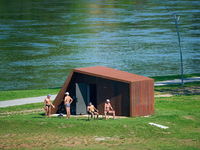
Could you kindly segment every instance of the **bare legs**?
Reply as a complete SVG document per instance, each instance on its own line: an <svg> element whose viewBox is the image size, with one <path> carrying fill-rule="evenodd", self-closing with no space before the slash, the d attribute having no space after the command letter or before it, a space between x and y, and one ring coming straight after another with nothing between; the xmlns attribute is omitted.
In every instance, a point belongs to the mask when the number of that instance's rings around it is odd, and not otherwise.
<svg viewBox="0 0 200 150"><path fill-rule="evenodd" d="M48 107L46 105L45 110L45 118L47 118L48 111Z"/></svg>
<svg viewBox="0 0 200 150"><path fill-rule="evenodd" d="M107 114L106 116L107 112L108 111L104 111L105 119L106 121L107 119Z"/></svg>
<svg viewBox="0 0 200 150"><path fill-rule="evenodd" d="M99 113L95 112L95 113L97 116L97 121L98 119Z"/></svg>
<svg viewBox="0 0 200 150"><path fill-rule="evenodd" d="M94 114L92 112L91 115L91 120L89 121L93 121L92 120L95 113L97 116L97 121L98 119L99 113L98 112L94 112Z"/></svg>
<svg viewBox="0 0 200 150"><path fill-rule="evenodd" d="M49 110L48 114L49 113L48 115L50 119L51 111L51 107L49 107L48 112Z"/></svg>
<svg viewBox="0 0 200 150"><path fill-rule="evenodd" d="M113 114L113 118L116 119L115 115L115 111L114 110L112 111L108 111L108 113L109 113ZM107 111L104 112L105 116L105 120L107 120L107 114L106 116L107 113Z"/></svg>
<svg viewBox="0 0 200 150"><path fill-rule="evenodd" d="M50 119L51 109L51 108L47 106L46 105L45 114L45 118L47 118L47 114Z"/></svg>
<svg viewBox="0 0 200 150"><path fill-rule="evenodd" d="M70 107L66 107L67 115L66 119L69 119L70 117Z"/></svg>

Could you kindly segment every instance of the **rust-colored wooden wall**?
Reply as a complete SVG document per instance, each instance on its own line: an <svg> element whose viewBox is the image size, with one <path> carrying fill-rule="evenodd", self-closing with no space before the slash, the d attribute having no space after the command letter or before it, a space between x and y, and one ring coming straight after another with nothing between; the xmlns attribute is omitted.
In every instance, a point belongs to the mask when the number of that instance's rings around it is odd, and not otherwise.
<svg viewBox="0 0 200 150"><path fill-rule="evenodd" d="M130 106L133 107L129 109L132 109L130 116L142 116L154 114L154 80L148 80L146 81L140 81L132 83L132 88L130 88L132 92L130 93L134 94L132 96L133 105Z"/></svg>

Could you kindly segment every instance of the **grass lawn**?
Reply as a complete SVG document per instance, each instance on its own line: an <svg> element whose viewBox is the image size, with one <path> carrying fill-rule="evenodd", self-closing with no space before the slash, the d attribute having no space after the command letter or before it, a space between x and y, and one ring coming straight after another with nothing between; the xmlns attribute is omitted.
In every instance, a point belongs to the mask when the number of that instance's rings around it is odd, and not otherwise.
<svg viewBox="0 0 200 150"><path fill-rule="evenodd" d="M0 108L0 149L78 149L121 149L154 149L164 150L167 149L183 149L187 150L194 149L200 149L200 87L200 82L195 82L191 83L187 83L183 85L172 85L155 87L155 95L170 94L174 96L168 97L155 97L155 114L148 117L142 117L124 118L116 120L110 119L106 121L100 118L100 121L94 120L90 122L86 117L72 117L68 119L56 117L51 117L51 119L45 119L44 116L43 103L39 103ZM45 95L48 93L53 94L57 94L60 89L46 89L42 90L10 91L0 91L1 100L20 98ZM170 127L167 129L162 129L148 124L151 122Z"/></svg>
<svg viewBox="0 0 200 150"><path fill-rule="evenodd" d="M10 100L24 98L34 97L43 96L49 94L53 95L54 94L58 94L58 92L59 92L61 88L54 88L50 89L46 89L30 90L21 90L17 91L19 90L9 91L0 91L0 101Z"/></svg>
<svg viewBox="0 0 200 150"><path fill-rule="evenodd" d="M71 117L70 119L66 119L57 117L51 117L51 119L44 119L44 111L33 113L29 112L29 115L27 112L21 113L21 112L32 108L28 105L23 105L20 109L16 106L10 107L16 112L20 110L19 113L9 113L9 115L4 112L8 111L0 107L0 149L139 149L183 149L187 150L200 148L200 95L179 95L165 98L155 98L155 114L148 117L141 117L125 118L114 120L111 118L107 121L100 119L100 121L94 120L90 122L85 117ZM160 124L169 127L168 129L163 129L149 125L149 122ZM43 107L43 103L37 103L32 109L41 108Z"/></svg>
<svg viewBox="0 0 200 150"><path fill-rule="evenodd" d="M8 107L1 107L0 110L0 117L4 117L13 115L26 114L41 112L44 112L44 103L42 102L40 103L35 103L23 105L12 106Z"/></svg>

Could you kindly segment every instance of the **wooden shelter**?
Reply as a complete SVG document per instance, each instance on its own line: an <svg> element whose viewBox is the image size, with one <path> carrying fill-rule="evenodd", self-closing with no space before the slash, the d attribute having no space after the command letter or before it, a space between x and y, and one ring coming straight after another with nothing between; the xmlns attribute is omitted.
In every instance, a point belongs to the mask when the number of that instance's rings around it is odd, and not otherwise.
<svg viewBox="0 0 200 150"><path fill-rule="evenodd" d="M110 102L115 111L117 116L128 116L132 117L137 116L142 116L154 114L154 79L122 71L102 66L94 66L96 67L77 68L72 70L53 103L55 105L55 109L52 109L52 114L57 113L59 105L61 104L65 96L65 92L68 91L70 95L74 100L72 104L76 111L76 115L81 113L86 114L86 108L89 102L92 102L94 106L98 109L100 114L104 114L104 104L106 99L110 99Z"/></svg>

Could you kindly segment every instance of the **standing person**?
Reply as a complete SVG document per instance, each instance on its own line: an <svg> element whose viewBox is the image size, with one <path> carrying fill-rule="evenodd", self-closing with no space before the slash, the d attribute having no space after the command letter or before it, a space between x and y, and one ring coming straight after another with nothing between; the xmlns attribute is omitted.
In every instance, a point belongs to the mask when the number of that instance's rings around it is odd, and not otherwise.
<svg viewBox="0 0 200 150"><path fill-rule="evenodd" d="M108 99L107 98L104 108L105 120L107 120L107 118L106 114L109 113L113 114L114 121L116 119L115 114L115 112L112 107L110 103L110 100Z"/></svg>
<svg viewBox="0 0 200 150"><path fill-rule="evenodd" d="M69 96L69 92L64 93L66 94L65 98L64 99L64 104L66 107L67 114L66 119L69 119L70 117L70 105L73 101L73 99Z"/></svg>
<svg viewBox="0 0 200 150"><path fill-rule="evenodd" d="M50 107L51 105L54 109L56 107L52 104L50 99L51 95L49 94L48 94L46 99L44 101L45 117L46 119L48 114L49 118L50 118L51 111L51 107Z"/></svg>
<svg viewBox="0 0 200 150"><path fill-rule="evenodd" d="M90 101L88 108L87 106L87 110L91 115L91 120L89 121L92 121L94 115L96 114L97 115L97 119L98 121L98 117L99 115L98 111L94 106L94 104L93 106L91 102ZM96 111L96 112L95 113L95 111Z"/></svg>

